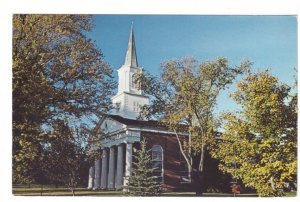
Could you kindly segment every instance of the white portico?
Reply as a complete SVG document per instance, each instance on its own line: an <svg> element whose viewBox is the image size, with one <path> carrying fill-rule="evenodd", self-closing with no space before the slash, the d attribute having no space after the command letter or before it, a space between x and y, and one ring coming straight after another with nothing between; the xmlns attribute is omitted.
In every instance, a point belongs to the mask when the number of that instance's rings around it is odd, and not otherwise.
<svg viewBox="0 0 300 202"><path fill-rule="evenodd" d="M141 132L139 131L130 129L126 124L117 121L112 118L117 117L122 118L117 115L108 115L103 122L101 126L102 131L106 134L106 137L101 141L102 157L103 158L95 160L95 164L90 170L89 179L89 183L88 188L99 189L120 189L126 184L126 180L131 175L133 144L136 142L140 142L141 136Z"/></svg>
<svg viewBox="0 0 300 202"><path fill-rule="evenodd" d="M149 98L143 95L135 76L142 71L142 68L138 66L136 51L133 29L132 27L131 30L124 64L118 71L119 80L117 96L112 97L112 102L115 108L110 115L107 116L101 125L101 129L106 135L101 141L102 158L95 160L95 165L90 170L88 188L99 189L121 189L130 175L131 174L133 145L136 142L140 142L141 136L141 132L137 130L130 130L126 124L119 122L111 117L120 117L129 120L136 120L140 111L140 107L149 103Z"/></svg>

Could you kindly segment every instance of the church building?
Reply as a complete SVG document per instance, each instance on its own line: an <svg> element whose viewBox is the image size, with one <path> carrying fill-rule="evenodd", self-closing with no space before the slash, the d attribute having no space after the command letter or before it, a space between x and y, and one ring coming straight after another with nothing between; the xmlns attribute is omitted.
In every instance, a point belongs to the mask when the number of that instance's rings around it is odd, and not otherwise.
<svg viewBox="0 0 300 202"><path fill-rule="evenodd" d="M100 126L105 135L101 141L102 159L96 159L94 165L89 170L89 176L88 189L97 189L120 190L126 183L131 174L132 168L133 157L139 148L139 142L145 138L152 160L152 165L155 169L153 174L161 184L165 190L182 190L187 188L189 183L186 163L180 151L178 142L174 133L170 132L167 128L162 126L156 121L137 120L140 111L140 107L149 103L149 99L143 92L135 81L135 75L143 70L138 63L133 29L132 27L129 38L128 47L124 63L118 70L118 93L112 98L112 102L115 107L114 111L103 118L100 122Z"/></svg>

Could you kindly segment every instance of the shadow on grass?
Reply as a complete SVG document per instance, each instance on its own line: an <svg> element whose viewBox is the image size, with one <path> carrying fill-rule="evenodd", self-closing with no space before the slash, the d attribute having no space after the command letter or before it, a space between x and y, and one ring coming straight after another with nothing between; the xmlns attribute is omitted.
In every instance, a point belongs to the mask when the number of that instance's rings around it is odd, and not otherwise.
<svg viewBox="0 0 300 202"><path fill-rule="evenodd" d="M23 188L25 187L20 188L16 187L18 188L13 188L13 194L16 196L68 196L72 196L72 194L70 190L66 188L44 188L41 195L41 188ZM121 191L117 191L95 190L88 190L85 188L77 188L75 191L75 196L116 196L114 197L127 196ZM159 197L234 197L233 194L225 193L204 193L203 195L199 196L196 195L195 192L164 192L166 193L162 193ZM258 195L254 193L248 193L246 194L241 194L235 196L237 197L258 197ZM296 196L296 192L288 192L290 193L286 193L286 197L294 197Z"/></svg>
<svg viewBox="0 0 300 202"><path fill-rule="evenodd" d="M35 190L19 190L13 189L13 194L16 196L60 196L72 196L72 194L70 190L61 188L59 189L52 190L54 189L43 190L41 193L41 190L33 189ZM82 188L84 189L76 189L75 192L75 196L122 196L123 194L123 192L119 191L109 191L89 190Z"/></svg>
<svg viewBox="0 0 300 202"><path fill-rule="evenodd" d="M160 196L171 197L233 197L233 194L225 193L204 193L200 196L198 196L193 192L167 192L165 193L164 193ZM258 197L258 195L254 193L252 194L243 194L237 195L234 197L253 197Z"/></svg>

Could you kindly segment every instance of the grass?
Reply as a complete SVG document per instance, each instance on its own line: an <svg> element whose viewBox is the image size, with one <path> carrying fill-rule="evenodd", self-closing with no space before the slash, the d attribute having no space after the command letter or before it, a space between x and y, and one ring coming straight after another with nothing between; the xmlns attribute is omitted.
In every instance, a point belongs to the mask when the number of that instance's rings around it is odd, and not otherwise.
<svg viewBox="0 0 300 202"><path fill-rule="evenodd" d="M62 187L44 186L42 190L40 186L35 186L31 187L13 187L13 191L12 191L15 196L68 196L72 196L72 194L70 190L66 188ZM85 188L76 188L75 195L78 196L113 196L117 197L120 196L124 196L123 192L121 191L116 191L94 190L88 190ZM161 194L161 196L168 197L194 197L196 196L194 192L166 192ZM204 197L233 197L233 195L228 193L205 193L201 196ZM258 195L256 194L250 193L252 194L244 194L236 195L236 197L258 197ZM286 195L288 197L294 197L296 196L296 192L287 192Z"/></svg>
<svg viewBox="0 0 300 202"><path fill-rule="evenodd" d="M32 188L24 187L14 187L12 191L14 195L19 196L68 196L72 196L72 194L70 190L66 188L60 187L56 188L50 187L43 187L43 189L40 187L30 187ZM75 193L76 196L122 196L124 192L120 191L104 191L88 190L85 188L76 188Z"/></svg>
<svg viewBox="0 0 300 202"><path fill-rule="evenodd" d="M286 197L296 197L297 196L297 192L286 192L285 195L286 193Z"/></svg>

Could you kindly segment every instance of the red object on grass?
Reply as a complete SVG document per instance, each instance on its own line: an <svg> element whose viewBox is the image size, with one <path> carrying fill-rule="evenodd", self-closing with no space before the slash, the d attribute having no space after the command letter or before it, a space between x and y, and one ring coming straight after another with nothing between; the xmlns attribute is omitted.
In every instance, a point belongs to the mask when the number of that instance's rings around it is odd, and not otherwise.
<svg viewBox="0 0 300 202"><path fill-rule="evenodd" d="M241 186L237 184L233 184L232 186L231 184L231 190L233 194L240 194L241 192Z"/></svg>

